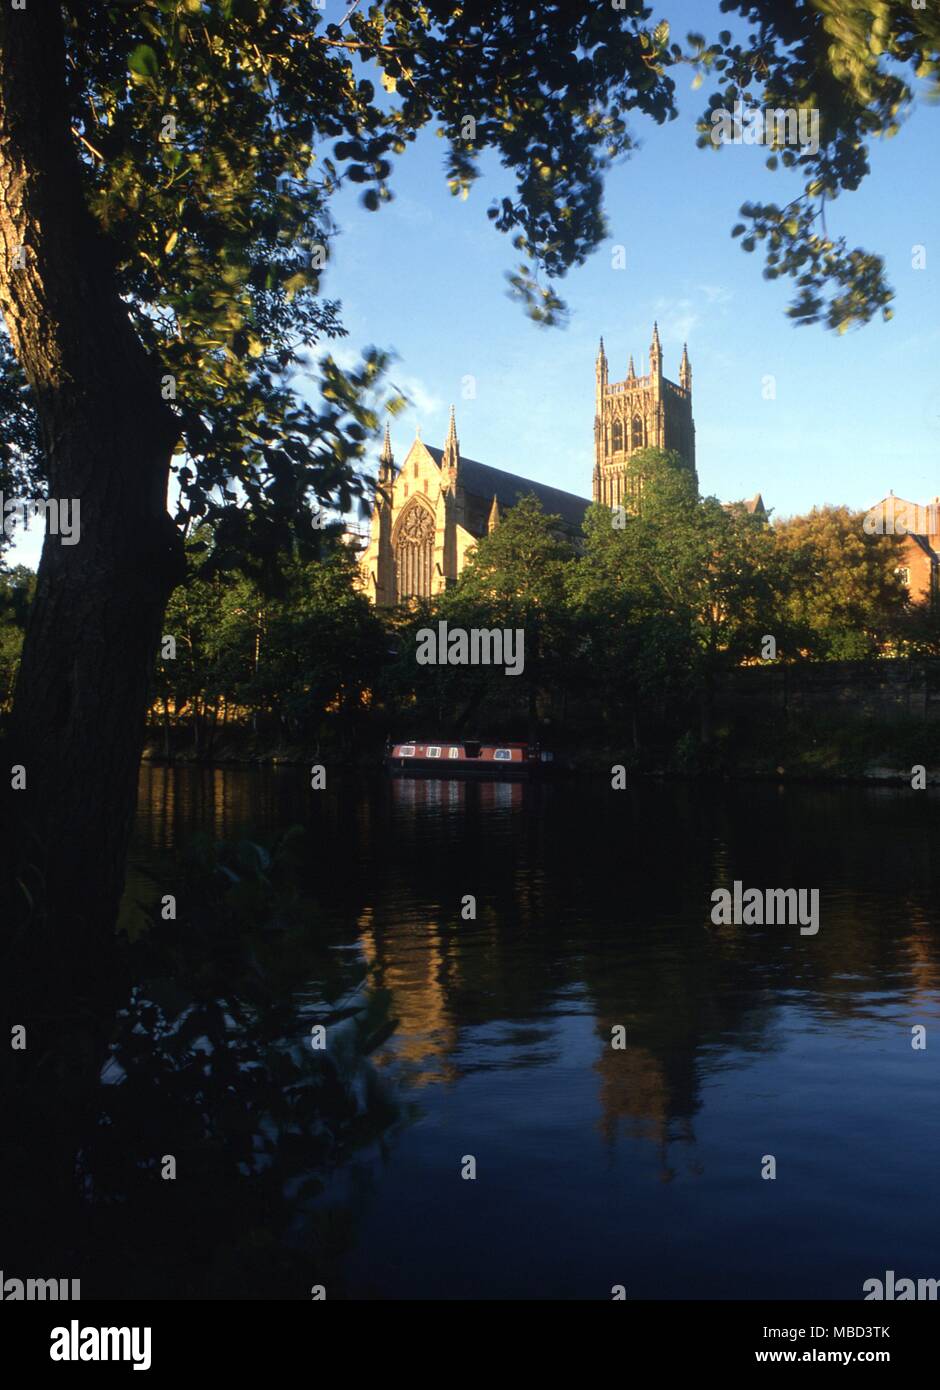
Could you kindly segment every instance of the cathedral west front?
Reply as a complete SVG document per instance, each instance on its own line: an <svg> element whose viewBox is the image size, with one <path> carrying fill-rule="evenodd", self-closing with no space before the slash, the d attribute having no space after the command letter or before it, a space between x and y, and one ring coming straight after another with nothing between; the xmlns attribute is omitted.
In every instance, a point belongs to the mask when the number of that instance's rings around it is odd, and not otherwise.
<svg viewBox="0 0 940 1390"><path fill-rule="evenodd" d="M455 582L474 546L523 495L535 494L546 513L560 515L564 526L572 535L579 533L589 500L462 456L453 409L444 449L432 447L416 437L399 468L394 461L388 428L382 451L369 539L360 559L361 586L375 605L386 608L410 599L435 596ZM649 352L649 374L637 377L631 356L625 380L611 382L603 340L596 360L595 439L592 499L602 505L635 508L637 500L629 469L631 457L641 448L673 449L695 478L695 448L691 393L691 367L684 347L677 384L663 376L663 362L658 330L655 324Z"/></svg>

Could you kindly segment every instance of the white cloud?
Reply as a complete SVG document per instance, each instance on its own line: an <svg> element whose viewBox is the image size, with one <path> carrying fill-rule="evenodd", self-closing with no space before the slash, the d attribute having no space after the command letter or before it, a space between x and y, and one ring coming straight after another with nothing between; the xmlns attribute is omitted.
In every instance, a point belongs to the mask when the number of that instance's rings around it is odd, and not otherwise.
<svg viewBox="0 0 940 1390"><path fill-rule="evenodd" d="M733 292L729 289L723 286L717 285L700 285L698 288L705 298L708 305L724 305L730 302L733 298Z"/></svg>
<svg viewBox="0 0 940 1390"><path fill-rule="evenodd" d="M420 423L424 423L427 418L435 415L442 410L443 402L425 384L418 376L396 372L393 367L389 375L391 382L408 397L411 404L399 419L415 416Z"/></svg>
<svg viewBox="0 0 940 1390"><path fill-rule="evenodd" d="M659 325L661 336L669 340L686 341L691 335L694 328L702 321L691 298L672 299L660 298L655 303L655 316Z"/></svg>

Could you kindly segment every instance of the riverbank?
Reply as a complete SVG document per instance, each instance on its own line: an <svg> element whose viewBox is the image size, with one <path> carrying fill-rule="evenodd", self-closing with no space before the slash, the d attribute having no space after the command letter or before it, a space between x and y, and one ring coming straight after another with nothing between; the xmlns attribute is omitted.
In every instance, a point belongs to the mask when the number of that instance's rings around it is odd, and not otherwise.
<svg viewBox="0 0 940 1390"><path fill-rule="evenodd" d="M614 769L622 767L628 776L852 783L921 786L940 785L940 727L915 719L886 721L840 714L756 723L745 719L720 723L707 742L688 732L672 739L659 735L634 747L632 734L619 743L613 730L544 729L542 743L555 753L557 773L572 776L614 776ZM380 768L385 737L371 729L358 738L306 744L270 741L247 730L234 729L214 744L210 756L199 755L182 739L167 758L162 738L149 740L143 755L144 763L223 766L310 767L321 763L326 769L373 770Z"/></svg>

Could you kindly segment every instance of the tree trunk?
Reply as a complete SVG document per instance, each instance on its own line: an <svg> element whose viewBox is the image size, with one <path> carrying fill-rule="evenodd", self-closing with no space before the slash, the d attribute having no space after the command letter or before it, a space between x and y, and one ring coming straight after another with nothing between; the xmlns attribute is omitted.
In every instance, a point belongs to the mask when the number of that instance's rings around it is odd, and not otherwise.
<svg viewBox="0 0 940 1390"><path fill-rule="evenodd" d="M26 767L26 789L12 794L21 849L26 846L31 886L38 887L54 943L70 961L86 963L109 945L123 881L150 682L166 599L182 575L182 542L165 509L168 469L179 426L161 396L159 368L144 351L121 300L106 242L88 214L67 110L64 49L59 5L35 3L22 12L0 5L0 304L15 351L35 394L48 470L49 496L79 505L79 542L69 545L47 533L26 634L11 723L9 761Z"/></svg>

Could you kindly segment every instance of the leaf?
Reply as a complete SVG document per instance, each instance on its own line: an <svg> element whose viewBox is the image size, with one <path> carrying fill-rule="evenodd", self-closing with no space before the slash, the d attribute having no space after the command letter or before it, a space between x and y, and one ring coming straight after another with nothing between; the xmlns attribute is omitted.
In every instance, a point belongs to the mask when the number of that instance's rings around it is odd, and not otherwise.
<svg viewBox="0 0 940 1390"><path fill-rule="evenodd" d="M167 240L164 247L164 253L167 254L171 253L177 243L179 234L177 230L173 230Z"/></svg>
<svg viewBox="0 0 940 1390"><path fill-rule="evenodd" d="M128 63L130 71L145 79L155 79L160 71L156 53L152 47L146 44L140 44L134 49L129 58Z"/></svg>

